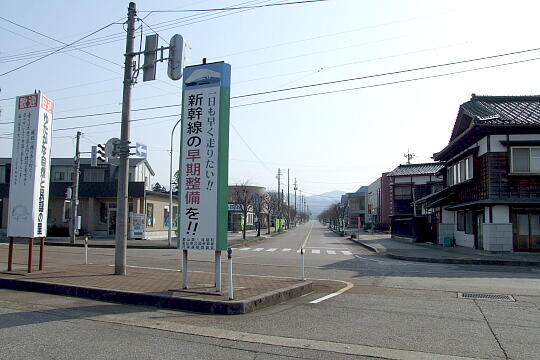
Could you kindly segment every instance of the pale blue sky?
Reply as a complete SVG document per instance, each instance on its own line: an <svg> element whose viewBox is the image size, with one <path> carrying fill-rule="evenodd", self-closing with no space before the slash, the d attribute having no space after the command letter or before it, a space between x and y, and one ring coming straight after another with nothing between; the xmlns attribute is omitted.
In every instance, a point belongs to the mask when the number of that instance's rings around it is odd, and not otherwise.
<svg viewBox="0 0 540 360"><path fill-rule="evenodd" d="M242 1L137 1L139 16L165 40L180 32L191 46L186 65L200 63L202 58L230 63L232 68L232 96L384 73L540 47L537 37L538 6L536 1L383 1L333 0L317 3L270 7L251 10L207 13L147 13L151 10L197 9L285 2L276 0ZM253 184L275 189L277 168L289 169L305 193L320 193L333 190L352 191L375 180L383 172L405 162L403 155L409 149L417 155L412 162L429 162L431 156L447 144L459 105L469 99L471 94L494 95L538 94L538 61L412 82L247 106L242 105L279 98L366 86L540 57L540 50L472 63L231 100L230 183L248 180ZM125 35L121 25L114 25L88 39L84 49L108 61L96 58L78 50L59 53L1 77L0 157L10 157L12 124L14 113L14 97L40 89L55 102L56 118L120 110ZM128 1L68 1L26 2L5 0L0 5L0 16L67 43L126 16ZM0 74L23 64L59 44L0 19ZM148 144L148 159L156 172L155 180L168 185L170 131L177 118L168 117L132 123L132 141ZM179 104L181 83L167 79L165 64L158 64L158 81L142 83L142 77L133 90L132 109ZM91 145L119 136L120 124L80 129L84 134L81 150L89 151ZM73 156L75 130L55 131L52 155L57 158ZM119 121L118 115L55 120L55 129ZM178 114L178 107L132 112L132 119ZM178 149L176 145L174 157L175 169L178 162ZM145 34L153 32L143 24Z"/></svg>

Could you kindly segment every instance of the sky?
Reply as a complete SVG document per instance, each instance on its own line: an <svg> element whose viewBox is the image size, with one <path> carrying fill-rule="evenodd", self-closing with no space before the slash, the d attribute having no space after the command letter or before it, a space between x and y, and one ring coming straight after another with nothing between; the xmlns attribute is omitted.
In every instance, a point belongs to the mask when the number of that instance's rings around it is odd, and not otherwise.
<svg viewBox="0 0 540 360"><path fill-rule="evenodd" d="M276 189L278 168L285 173L280 184L286 189L289 168L291 189L295 178L304 195L319 194L335 190L350 192L375 181L382 174L406 162L404 155L409 151L414 154L413 163L431 162L432 155L446 146L460 105L470 99L471 95L539 95L537 78L540 56L537 16L540 6L537 1L388 1L332 0L275 6L292 0L256 0L148 1L136 1L138 14L136 48L140 47L140 37L158 32L161 47L176 33L181 34L188 44L185 66L200 64L205 57L209 62L224 61L231 65L231 91L229 171L229 184L246 183ZM120 114L96 115L121 110L125 33L123 26L127 13L128 1L67 1L28 2L5 0L0 4L0 157L11 157L15 97L40 90L55 102L52 157L73 157L77 129L82 132L81 151L89 152L91 146L120 136ZM149 162L156 174L153 180L168 187L171 130L180 117L181 81L169 80L165 62L157 64L157 80L142 83L142 72L132 90L131 141L147 144ZM178 169L179 130L174 133L173 172ZM29 64L38 58L94 32L104 29L58 52Z"/></svg>

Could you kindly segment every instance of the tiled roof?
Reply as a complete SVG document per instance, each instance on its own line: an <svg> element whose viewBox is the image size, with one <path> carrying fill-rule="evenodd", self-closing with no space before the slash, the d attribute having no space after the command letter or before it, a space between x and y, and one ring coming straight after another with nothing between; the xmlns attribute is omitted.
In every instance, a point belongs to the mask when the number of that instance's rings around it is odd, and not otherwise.
<svg viewBox="0 0 540 360"><path fill-rule="evenodd" d="M400 165L391 172L386 175L389 176L405 176L424 175L433 174L437 173L440 169L442 169L444 165L440 163L423 163L419 164L408 164Z"/></svg>
<svg viewBox="0 0 540 360"><path fill-rule="evenodd" d="M471 100L461 105L463 110L474 119L475 124L482 125L540 125L540 96L478 96L473 93Z"/></svg>

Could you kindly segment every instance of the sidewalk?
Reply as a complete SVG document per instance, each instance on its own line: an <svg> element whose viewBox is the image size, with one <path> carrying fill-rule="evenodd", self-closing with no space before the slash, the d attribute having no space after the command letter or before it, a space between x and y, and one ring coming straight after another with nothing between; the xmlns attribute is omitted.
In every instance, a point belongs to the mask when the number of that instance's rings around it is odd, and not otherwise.
<svg viewBox="0 0 540 360"><path fill-rule="evenodd" d="M114 267L107 265L71 265L52 267L29 274L25 273L23 269L17 269L13 272L0 272L0 288L41 292L67 296L72 296L139 305L153 306L204 313L232 315L243 314L276 304L312 292L312 282L287 278L238 275L233 276L234 290L234 300L228 300L228 285L226 272L222 277L222 293L216 293L214 286L214 274L205 272L189 272L188 289L181 291L182 273L176 270L133 267L128 267L126 276L113 275Z"/></svg>
<svg viewBox="0 0 540 360"><path fill-rule="evenodd" d="M176 249L176 239L173 234L172 244L169 246L167 238L152 240L135 240L129 239L127 242L127 247L134 249ZM242 232L228 232L228 246L231 247L241 246L249 242L263 240L268 237L273 236L278 233L266 234L266 228L263 232L261 229L261 236L257 238L255 230L246 231L246 241L242 240ZM45 240L45 245L54 246L65 246L84 247L84 237L78 236L74 244L71 244L69 237L47 237ZM89 238L88 243L89 247L100 248L115 248L115 239L111 237L107 238ZM14 243L26 244L28 240L22 239L16 239ZM8 243L7 237L2 237L0 240L1 243Z"/></svg>
<svg viewBox="0 0 540 360"><path fill-rule="evenodd" d="M464 264L496 265L517 266L540 266L540 253L490 253L485 251L462 247L445 247L424 243L407 243L397 240L391 239L389 234L371 234L369 235L362 235L355 241L372 251L391 258L408 261L439 263Z"/></svg>

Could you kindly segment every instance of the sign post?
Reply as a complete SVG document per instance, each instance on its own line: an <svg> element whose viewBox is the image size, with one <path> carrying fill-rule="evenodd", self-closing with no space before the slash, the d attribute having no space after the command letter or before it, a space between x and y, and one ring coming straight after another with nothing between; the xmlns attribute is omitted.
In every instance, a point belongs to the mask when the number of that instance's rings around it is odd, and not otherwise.
<svg viewBox="0 0 540 360"><path fill-rule="evenodd" d="M187 288L187 250L215 251L215 279L216 291L221 291L221 251L227 249L228 166L229 128L230 90L230 65L223 62L206 64L204 60L202 65L191 66L184 69L180 157L179 204L180 209L178 230L180 246L183 251L184 264L183 269L184 274L182 288Z"/></svg>
<svg viewBox="0 0 540 360"><path fill-rule="evenodd" d="M47 233L47 224L50 170L50 154L52 134L53 102L39 92L34 94L16 97L16 102L9 196L9 204L7 236L10 240L8 263L8 270L12 269L13 238L29 238L28 259L28 273L32 272L32 261L33 239L40 238L40 271L43 267L43 240Z"/></svg>

